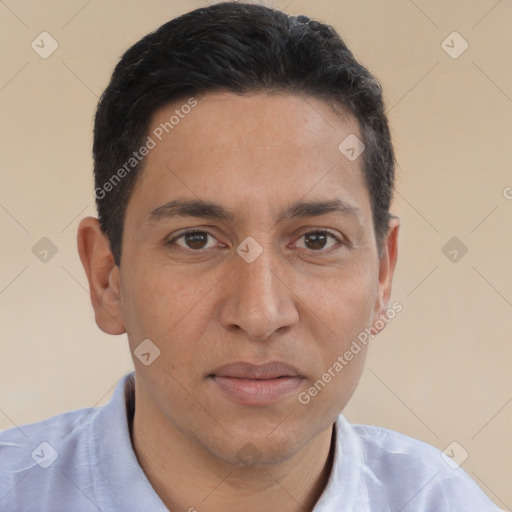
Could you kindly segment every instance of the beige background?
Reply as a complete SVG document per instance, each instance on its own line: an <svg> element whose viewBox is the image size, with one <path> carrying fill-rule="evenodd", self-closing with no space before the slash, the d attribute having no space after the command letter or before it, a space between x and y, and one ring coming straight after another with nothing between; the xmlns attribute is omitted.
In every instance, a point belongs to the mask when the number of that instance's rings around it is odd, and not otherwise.
<svg viewBox="0 0 512 512"><path fill-rule="evenodd" d="M405 308L373 342L366 371L346 414L350 421L384 426L424 440L442 449L455 440L470 454L463 467L502 509L512 510L512 270L512 199L512 142L512 1L391 0L387 1L275 0L276 6L294 14L304 13L334 25L360 60L374 72L384 86L399 163L398 188L394 210L402 218L401 249L393 296ZM110 337L95 326L85 276L76 251L76 228L81 217L94 213L91 150L92 114L120 53L142 36L174 16L205 4L201 1L37 1L7 0L0 2L1 46L0 86L1 152L0 224L2 231L0 297L2 335L0 346L0 429L31 422L74 408L89 407L106 403L117 380L132 367L125 336ZM42 31L48 31L60 47L47 59L42 59L30 46ZM440 45L455 30L470 46L455 60ZM45 264L37 259L31 249L44 236L57 246L58 253ZM454 235L469 249L455 264L441 250ZM457 51L463 41L451 38L446 42Z"/></svg>

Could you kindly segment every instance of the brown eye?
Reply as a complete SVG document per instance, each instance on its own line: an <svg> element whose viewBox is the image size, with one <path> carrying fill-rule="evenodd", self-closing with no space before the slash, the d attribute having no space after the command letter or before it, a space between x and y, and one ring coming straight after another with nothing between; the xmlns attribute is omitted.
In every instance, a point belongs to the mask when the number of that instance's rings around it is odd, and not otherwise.
<svg viewBox="0 0 512 512"><path fill-rule="evenodd" d="M318 230L316 231L308 232L301 236L300 240L304 240L304 244L299 244L299 247L307 249L314 251L318 251L327 250L338 244L342 243L341 240L331 233L327 231Z"/></svg>
<svg viewBox="0 0 512 512"><path fill-rule="evenodd" d="M318 250L324 248L328 240L327 234L320 232L314 232L316 233L305 234L305 241L306 245L309 249Z"/></svg>
<svg viewBox="0 0 512 512"><path fill-rule="evenodd" d="M203 249L207 244L209 234L202 232L204 233L195 232L197 233L189 233L184 236L184 240L188 247L192 249Z"/></svg>
<svg viewBox="0 0 512 512"><path fill-rule="evenodd" d="M214 246L216 239L206 231L196 230L183 233L170 241L169 244L171 245L175 244L186 249L197 251L208 249Z"/></svg>

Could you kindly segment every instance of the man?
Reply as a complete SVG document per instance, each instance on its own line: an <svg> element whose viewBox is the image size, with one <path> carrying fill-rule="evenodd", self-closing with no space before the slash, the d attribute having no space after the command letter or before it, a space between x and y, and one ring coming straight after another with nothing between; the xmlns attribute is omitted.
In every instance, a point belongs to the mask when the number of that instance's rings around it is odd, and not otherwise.
<svg viewBox="0 0 512 512"><path fill-rule="evenodd" d="M131 47L117 66L97 109L94 138L95 188L99 218L84 218L78 230L78 248L89 282L97 325L108 334L127 334L136 370L120 382L110 403L102 408L68 413L0 434L0 509L8 511L241 511L479 511L498 510L460 468L452 469L431 446L382 428L350 425L341 414L359 381L368 345L362 333L376 334L400 308L389 300L397 255L398 219L389 213L393 187L394 157L379 83L355 59L332 28L302 16L295 17L256 5L225 3L197 10L169 22Z"/></svg>

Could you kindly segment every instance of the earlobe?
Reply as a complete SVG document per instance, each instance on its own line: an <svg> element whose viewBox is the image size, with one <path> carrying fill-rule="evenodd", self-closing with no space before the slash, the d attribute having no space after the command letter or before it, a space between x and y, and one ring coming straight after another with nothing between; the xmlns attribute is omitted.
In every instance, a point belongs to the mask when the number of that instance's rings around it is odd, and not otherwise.
<svg viewBox="0 0 512 512"><path fill-rule="evenodd" d="M88 279L91 299L97 325L104 332L115 335L126 332L122 313L119 280L119 269L115 263L109 246L108 239L101 229L98 219L91 217L86 217L80 223L77 235L77 246L80 258Z"/></svg>
<svg viewBox="0 0 512 512"><path fill-rule="evenodd" d="M379 279L377 297L373 322L374 329L378 331L383 330L378 328L378 325L382 325L382 322L377 322L384 315L386 315L390 298L392 286L392 282L398 254L398 236L400 224L399 218L395 216L391 216L386 237L382 242L382 252L379 263Z"/></svg>

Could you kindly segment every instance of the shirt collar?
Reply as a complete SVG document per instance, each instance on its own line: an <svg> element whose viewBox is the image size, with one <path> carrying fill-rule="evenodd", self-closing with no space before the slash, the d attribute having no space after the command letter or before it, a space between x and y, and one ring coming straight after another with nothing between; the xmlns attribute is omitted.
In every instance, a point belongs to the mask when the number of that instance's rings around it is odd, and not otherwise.
<svg viewBox="0 0 512 512"><path fill-rule="evenodd" d="M91 452L92 456L94 486L97 492L99 508L104 511L115 510L132 510L138 507L157 512L169 512L151 485L137 459L132 443L130 433L135 403L134 386L134 372L130 372L119 382L109 403L101 409L92 424ZM368 494L360 468L364 466L364 458L361 442L351 426L341 414L334 423L335 448L333 464L327 485L312 512L332 512L342 509L363 512L369 511Z"/></svg>
<svg viewBox="0 0 512 512"><path fill-rule="evenodd" d="M133 416L134 394L134 372L130 372L119 382L110 401L94 419L92 428L91 451L93 459L93 475L94 485L97 492L99 508L104 511L117 510L149 510L157 512L169 511L151 485L138 461L132 445L130 434L130 427Z"/></svg>

